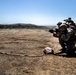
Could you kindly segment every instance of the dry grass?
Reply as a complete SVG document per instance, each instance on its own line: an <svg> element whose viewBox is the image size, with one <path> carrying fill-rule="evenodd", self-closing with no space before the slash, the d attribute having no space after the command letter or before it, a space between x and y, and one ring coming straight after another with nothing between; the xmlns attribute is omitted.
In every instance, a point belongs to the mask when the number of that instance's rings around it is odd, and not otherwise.
<svg viewBox="0 0 76 75"><path fill-rule="evenodd" d="M59 56L50 55L41 57L28 57L12 56L0 54L0 75L76 75L76 58L70 58ZM32 55L30 54L39 55L43 55L43 52L44 48L48 46L54 48L55 52L59 52L58 51L60 47L59 42L58 44L58 39L53 37L52 38L52 34L44 30L40 30L34 29L35 30L29 29L10 29L12 30L7 29L5 30L0 30L0 52L5 52L13 54L25 54Z"/></svg>

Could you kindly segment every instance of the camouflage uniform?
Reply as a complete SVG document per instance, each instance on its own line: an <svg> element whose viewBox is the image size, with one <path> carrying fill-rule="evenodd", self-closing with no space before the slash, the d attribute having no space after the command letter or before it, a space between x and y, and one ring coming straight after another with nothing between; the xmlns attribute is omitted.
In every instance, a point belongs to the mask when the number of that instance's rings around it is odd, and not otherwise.
<svg viewBox="0 0 76 75"><path fill-rule="evenodd" d="M63 25L59 27L60 33L59 38L59 42L62 48L61 50L63 51L61 51L62 53L66 52L67 54L73 51L73 49L75 45L74 40L74 36L75 34L73 30L70 30L68 31L66 26L64 25Z"/></svg>
<svg viewBox="0 0 76 75"><path fill-rule="evenodd" d="M58 28L54 28L56 29L52 31L54 37L58 37L59 38L59 42L62 48L60 53L64 53L71 54L74 52L75 45L75 41L74 37L75 37L76 26L75 26L73 21L69 19L68 21L68 19L65 21L69 23L64 23L60 22L57 23ZM70 21L72 25L69 25L69 24ZM50 31L49 30L49 32L50 32Z"/></svg>
<svg viewBox="0 0 76 75"><path fill-rule="evenodd" d="M58 21L57 26L53 31L53 36L55 37L59 37L59 28L62 23L63 22L59 22Z"/></svg>
<svg viewBox="0 0 76 75"><path fill-rule="evenodd" d="M69 17L68 19L64 20L67 26L68 25L69 27L73 26L76 27L76 26L73 20Z"/></svg>

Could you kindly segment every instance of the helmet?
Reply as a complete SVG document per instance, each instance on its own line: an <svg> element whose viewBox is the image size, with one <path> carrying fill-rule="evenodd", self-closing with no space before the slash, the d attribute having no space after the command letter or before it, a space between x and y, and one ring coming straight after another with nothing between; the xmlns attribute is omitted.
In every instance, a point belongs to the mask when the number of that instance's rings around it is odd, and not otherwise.
<svg viewBox="0 0 76 75"><path fill-rule="evenodd" d="M57 25L61 25L62 23L63 22L58 22Z"/></svg>
<svg viewBox="0 0 76 75"><path fill-rule="evenodd" d="M65 24L61 24L59 28L67 28Z"/></svg>
<svg viewBox="0 0 76 75"><path fill-rule="evenodd" d="M59 30L62 32L67 31L67 26L65 24L61 24L63 25L60 25Z"/></svg>
<svg viewBox="0 0 76 75"><path fill-rule="evenodd" d="M69 17L68 20L71 20L71 17Z"/></svg>
<svg viewBox="0 0 76 75"><path fill-rule="evenodd" d="M64 19L65 22L69 21L67 20L69 19Z"/></svg>

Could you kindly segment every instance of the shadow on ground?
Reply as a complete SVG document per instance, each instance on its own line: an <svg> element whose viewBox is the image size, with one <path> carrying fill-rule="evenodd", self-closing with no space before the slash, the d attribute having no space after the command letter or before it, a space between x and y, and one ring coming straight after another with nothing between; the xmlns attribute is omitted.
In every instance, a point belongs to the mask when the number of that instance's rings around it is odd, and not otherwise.
<svg viewBox="0 0 76 75"><path fill-rule="evenodd" d="M69 55L62 53L64 54L56 54L54 55L59 56L71 58L76 58L76 53L72 54L74 55Z"/></svg>

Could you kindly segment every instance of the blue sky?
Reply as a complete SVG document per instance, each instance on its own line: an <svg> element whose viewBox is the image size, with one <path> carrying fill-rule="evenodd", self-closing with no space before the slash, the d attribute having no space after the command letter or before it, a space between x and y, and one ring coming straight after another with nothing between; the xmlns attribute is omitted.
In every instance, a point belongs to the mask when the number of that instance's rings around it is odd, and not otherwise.
<svg viewBox="0 0 76 75"><path fill-rule="evenodd" d="M4 24L17 23L30 23L40 25L55 25L57 22L62 21L67 18L70 17L72 17L73 20L76 21L76 0L0 0L0 24Z"/></svg>

